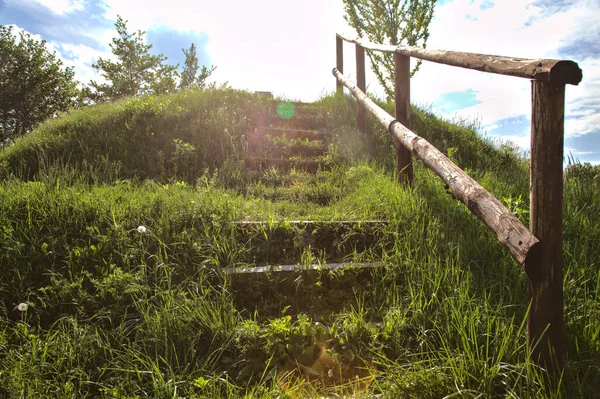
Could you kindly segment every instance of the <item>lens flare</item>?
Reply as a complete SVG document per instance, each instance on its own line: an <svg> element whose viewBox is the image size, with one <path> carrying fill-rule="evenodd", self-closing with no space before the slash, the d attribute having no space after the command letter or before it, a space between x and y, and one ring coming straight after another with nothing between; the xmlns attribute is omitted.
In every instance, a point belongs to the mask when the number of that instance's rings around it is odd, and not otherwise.
<svg viewBox="0 0 600 399"><path fill-rule="evenodd" d="M285 101L283 101L278 104L277 109L277 114L281 119L288 120L292 118L295 114L295 105L291 102Z"/></svg>
<svg viewBox="0 0 600 399"><path fill-rule="evenodd" d="M366 392L373 381L376 373L375 367L372 363L353 354L349 357L347 353L329 350L323 344L313 356L306 356L306 354L292 355L283 368L278 371L276 380L279 386L292 398L299 398L316 395L323 397L354 397Z"/></svg>

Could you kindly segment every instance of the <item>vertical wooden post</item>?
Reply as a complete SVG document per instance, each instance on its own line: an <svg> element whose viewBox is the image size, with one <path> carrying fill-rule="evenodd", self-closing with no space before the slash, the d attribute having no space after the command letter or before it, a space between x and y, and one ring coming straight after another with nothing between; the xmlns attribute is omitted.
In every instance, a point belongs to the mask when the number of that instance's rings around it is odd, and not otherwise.
<svg viewBox="0 0 600 399"><path fill-rule="evenodd" d="M530 297L531 305L527 322L527 341L533 351L534 360L549 371L550 376L557 376L562 368L565 354L565 337L563 315L563 268L564 264L562 244L563 160L565 85L548 83L539 81L532 81L531 166L530 191L530 230L540 241L526 263L526 272L530 281Z"/></svg>
<svg viewBox="0 0 600 399"><path fill-rule="evenodd" d="M365 68L365 50L361 45L356 44L356 60L357 82L357 86L362 92L366 93ZM361 134L366 134L366 111L357 102L357 125L358 129Z"/></svg>
<svg viewBox="0 0 600 399"><path fill-rule="evenodd" d="M410 130L411 128L410 93L410 57L395 52L395 115L397 120ZM397 178L399 183L406 186L412 185L413 177L413 168L411 155L410 151L397 141L396 146L397 168Z"/></svg>
<svg viewBox="0 0 600 399"><path fill-rule="evenodd" d="M340 37L336 35L336 67L340 73L343 73L343 41ZM343 84L339 81L336 80L336 93L343 93Z"/></svg>

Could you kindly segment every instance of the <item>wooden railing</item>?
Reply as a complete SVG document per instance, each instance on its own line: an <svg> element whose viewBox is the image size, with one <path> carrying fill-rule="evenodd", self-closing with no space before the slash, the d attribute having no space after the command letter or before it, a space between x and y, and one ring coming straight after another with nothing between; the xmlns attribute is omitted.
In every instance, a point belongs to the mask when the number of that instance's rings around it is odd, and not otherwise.
<svg viewBox="0 0 600 399"><path fill-rule="evenodd" d="M565 84L577 85L582 80L582 71L574 61L537 59L537 60L448 51L430 50L412 47L377 44L336 34L337 67L332 71L337 80L337 89L340 93L345 85L358 100L357 125L361 133L366 133L366 111L370 112L397 140L397 172L399 183L409 186L413 181L412 156L416 156L445 182L454 197L462 202L495 233L497 238L524 270L529 280L530 307L527 322L527 342L533 354L533 359L548 370L551 375L558 375L563 365L565 353L565 339L563 315L563 274L562 223L564 119ZM498 74L532 79L532 104L530 180L530 230L524 225L498 200L431 144L411 131L410 98L410 57L443 64ZM395 118L389 115L365 95L365 49L395 54ZM352 85L343 74L343 41L355 43L357 85Z"/></svg>

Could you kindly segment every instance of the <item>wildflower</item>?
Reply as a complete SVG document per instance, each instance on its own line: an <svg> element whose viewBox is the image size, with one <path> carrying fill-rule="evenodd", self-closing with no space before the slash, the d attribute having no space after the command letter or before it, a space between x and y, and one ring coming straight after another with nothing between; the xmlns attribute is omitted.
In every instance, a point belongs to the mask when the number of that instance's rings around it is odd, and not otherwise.
<svg viewBox="0 0 600 399"><path fill-rule="evenodd" d="M147 228L145 226L141 225L137 228L137 231L142 234L147 232Z"/></svg>
<svg viewBox="0 0 600 399"><path fill-rule="evenodd" d="M16 310L21 311L19 312L24 312L28 309L28 305L25 303L19 303L15 309Z"/></svg>

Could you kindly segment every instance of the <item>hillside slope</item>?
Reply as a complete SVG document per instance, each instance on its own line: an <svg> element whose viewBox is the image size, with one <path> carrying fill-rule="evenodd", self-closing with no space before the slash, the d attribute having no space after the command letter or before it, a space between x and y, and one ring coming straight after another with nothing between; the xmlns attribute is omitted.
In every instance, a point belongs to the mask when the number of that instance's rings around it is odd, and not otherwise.
<svg viewBox="0 0 600 399"><path fill-rule="evenodd" d="M310 172L294 169L251 169L246 166L247 138L259 120L277 120L277 101L229 89L128 100L75 111L50 121L0 153L0 308L0 396L13 397L308 397L362 393L392 398L465 396L508 397L594 397L600 390L600 343L600 237L600 190L586 174L570 177L565 188L565 317L568 335L569 359L561 387L550 388L526 355L523 321L527 310L527 281L490 232L446 191L441 181L416 161L414 189L404 190L394 182L394 149L389 136L370 119L367 138L356 134L353 100L343 96L328 96L311 105L298 104L292 120L295 125L334 133L327 151L327 166ZM456 126L413 107L413 129L439 147L527 222L528 198L527 162L508 146L496 146L480 137L471 125ZM364 273L347 267L336 271L301 272L288 281L271 274L267 279L238 280L226 270L294 263L303 266L338 262L383 264Z"/></svg>

